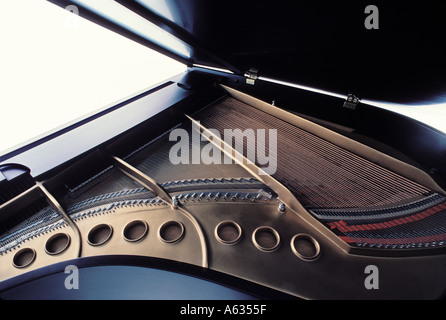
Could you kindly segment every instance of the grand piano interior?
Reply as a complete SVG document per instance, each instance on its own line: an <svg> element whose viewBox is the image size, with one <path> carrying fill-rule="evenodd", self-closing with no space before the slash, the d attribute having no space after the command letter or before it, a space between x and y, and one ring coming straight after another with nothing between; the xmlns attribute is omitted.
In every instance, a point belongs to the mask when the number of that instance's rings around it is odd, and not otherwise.
<svg viewBox="0 0 446 320"><path fill-rule="evenodd" d="M243 4L235 1L164 1L172 15L167 17L154 1L115 1L113 7L128 10L168 32L187 47L186 54L136 33L108 12L89 1L50 0L63 8L75 4L83 17L159 51L188 65L188 71L70 126L0 157L0 298L130 298L319 299L438 299L444 296L446 285L445 261L446 247L446 134L416 120L363 102L360 98L401 103L427 101L444 93L444 52L434 40L443 26L437 10L428 2L424 8L399 7L394 4L377 4L380 14L379 30L364 28L364 1L347 6L314 4L304 0L293 4L248 1ZM78 267L86 280L79 290L63 290L64 272L69 264ZM248 141L247 131L255 133L256 143L237 149L227 141ZM262 146L277 168L268 173L266 164L258 159ZM108 277L89 276L96 268L103 268ZM196 161L195 155L211 155L214 162ZM112 285L119 275L129 281ZM220 137L209 136L210 129L218 130ZM181 153L181 164L171 161ZM181 132L184 136L172 138L172 132ZM256 160L247 158L251 147ZM224 139L230 132L235 140Z"/></svg>

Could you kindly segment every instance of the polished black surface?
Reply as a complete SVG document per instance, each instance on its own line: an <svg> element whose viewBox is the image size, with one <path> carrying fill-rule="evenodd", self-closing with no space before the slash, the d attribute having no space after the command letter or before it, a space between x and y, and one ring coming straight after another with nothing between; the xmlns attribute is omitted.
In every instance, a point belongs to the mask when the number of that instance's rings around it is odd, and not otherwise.
<svg viewBox="0 0 446 320"><path fill-rule="evenodd" d="M319 2L309 1L242 1L169 0L161 2L149 1L118 0L124 11L130 10L174 35L191 49L190 57L182 57L162 43L162 39L143 39L123 23L118 25L99 13L93 13L83 6L79 6L79 14L84 17L140 43L191 66L195 64L224 68L241 75L253 68L257 68L260 75L345 94L352 93L363 98L403 103L433 103L444 102L446 98L446 84L444 75L446 70L445 53L442 37L446 30L443 15L443 2L430 0L415 4L399 1L354 1ZM78 5L76 1L62 0L49 0L59 6ZM376 6L372 11L365 9L370 5ZM373 22L374 30L365 26Z"/></svg>
<svg viewBox="0 0 446 320"><path fill-rule="evenodd" d="M224 300L295 299L295 297L217 272L171 261L138 256L97 256L66 261L33 271L0 283L0 300Z"/></svg>
<svg viewBox="0 0 446 320"><path fill-rule="evenodd" d="M258 68L261 75L345 94L351 92L366 98L404 103L437 101L444 101L446 92L445 74L446 64L444 59L446 46L441 42L445 29L443 4L439 1L425 1L415 4L399 1L357 1L353 2L339 1L242 1L165 0L167 9L160 10L160 4L155 1L132 1L122 0L118 2L155 22L161 27L187 42L194 48L190 63L226 68L236 73L243 73L252 68ZM378 10L377 15L378 29L366 29L365 23L371 12L366 13L366 7L372 3Z"/></svg>
<svg viewBox="0 0 446 320"><path fill-rule="evenodd" d="M2 299L25 300L75 300L79 299L84 300L129 300L141 299L156 300L176 300L180 299L195 300L217 299L238 300L250 300L254 297L232 289L204 280L172 272L148 268L125 266L103 266L99 267L91 267L80 270L79 275L80 282L78 289L67 289L64 285L65 279L71 274L63 272L41 278L14 288L1 294Z"/></svg>

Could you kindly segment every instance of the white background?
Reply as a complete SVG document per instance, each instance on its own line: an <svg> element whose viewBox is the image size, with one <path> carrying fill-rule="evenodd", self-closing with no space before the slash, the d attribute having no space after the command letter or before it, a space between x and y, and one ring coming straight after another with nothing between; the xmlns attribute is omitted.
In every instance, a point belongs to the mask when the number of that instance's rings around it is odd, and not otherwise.
<svg viewBox="0 0 446 320"><path fill-rule="evenodd" d="M59 7L44 0L0 0L0 154L27 141L94 111L104 107L186 70L186 66L84 19L78 17Z"/></svg>

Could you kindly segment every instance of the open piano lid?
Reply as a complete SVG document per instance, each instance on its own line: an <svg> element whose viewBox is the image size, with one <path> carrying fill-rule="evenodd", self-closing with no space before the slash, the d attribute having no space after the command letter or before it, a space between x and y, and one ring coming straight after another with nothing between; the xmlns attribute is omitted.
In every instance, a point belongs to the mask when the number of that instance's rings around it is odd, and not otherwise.
<svg viewBox="0 0 446 320"><path fill-rule="evenodd" d="M439 103L446 98L446 59L446 48L441 41L446 28L443 17L443 7L440 1L425 1L421 4L410 4L398 1L375 1L373 11L365 9L371 4L366 1L345 2L285 1L273 1L251 0L247 1L163 0L119 0L115 1L65 0L49 0L63 7L73 4L79 7L79 14L104 26L153 48L191 66L200 65L227 69L237 74L243 74L252 68L259 69L259 75L346 95L351 92L362 98L400 103ZM141 27L147 32L142 39L131 23L142 18L146 19L174 36L184 50L173 47L171 36L161 37L152 34L147 26ZM131 21L123 18L130 14L136 18ZM376 29L365 28L367 23L373 25ZM114 13L110 16L110 7L114 7Z"/></svg>

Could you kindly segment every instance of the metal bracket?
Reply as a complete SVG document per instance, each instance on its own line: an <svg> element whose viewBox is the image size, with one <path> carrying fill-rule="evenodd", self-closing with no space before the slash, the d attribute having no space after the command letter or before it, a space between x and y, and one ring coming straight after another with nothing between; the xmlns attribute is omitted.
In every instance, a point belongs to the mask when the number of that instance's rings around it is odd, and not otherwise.
<svg viewBox="0 0 446 320"><path fill-rule="evenodd" d="M345 108L352 109L350 110L355 110L357 106L360 102L360 99L353 94L348 94L347 98L344 103L343 106Z"/></svg>
<svg viewBox="0 0 446 320"><path fill-rule="evenodd" d="M255 83L255 80L259 78L258 73L258 69L256 68L250 68L249 71L246 72L244 76L248 78L246 78L246 83L252 85L256 84Z"/></svg>

